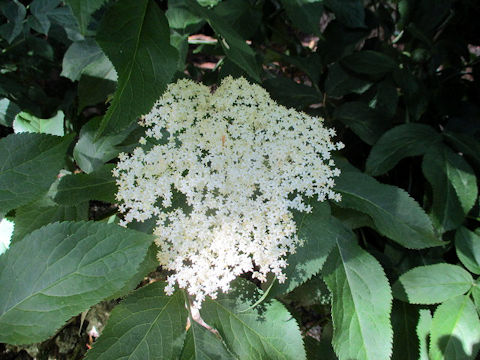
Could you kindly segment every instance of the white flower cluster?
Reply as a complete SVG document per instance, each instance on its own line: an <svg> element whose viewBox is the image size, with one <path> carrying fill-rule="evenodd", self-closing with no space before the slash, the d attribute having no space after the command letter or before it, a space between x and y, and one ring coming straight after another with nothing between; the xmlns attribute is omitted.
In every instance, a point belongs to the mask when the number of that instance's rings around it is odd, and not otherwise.
<svg viewBox="0 0 480 360"><path fill-rule="evenodd" d="M334 177L340 174L330 156L330 151L342 148L344 144L331 142L334 130L323 127L322 120L276 104L264 89L245 80L227 77L212 95L208 87L189 80L181 80L171 85L140 123L148 129L140 144L157 143L146 150L138 146L131 155L122 154L114 173L119 188L117 198L121 204L119 209L125 214L123 226L134 220L141 221L157 216L156 242L160 250L158 256L160 264L174 273L168 277L167 293L173 292L175 282L195 297L195 306L199 307L207 294L215 299L218 291L228 292L230 282L242 273L250 272L262 282L271 271L283 282L286 254L294 252L299 243L291 209L306 212L311 210L302 197L317 195L319 201L326 199L340 200L340 196L332 190Z"/></svg>

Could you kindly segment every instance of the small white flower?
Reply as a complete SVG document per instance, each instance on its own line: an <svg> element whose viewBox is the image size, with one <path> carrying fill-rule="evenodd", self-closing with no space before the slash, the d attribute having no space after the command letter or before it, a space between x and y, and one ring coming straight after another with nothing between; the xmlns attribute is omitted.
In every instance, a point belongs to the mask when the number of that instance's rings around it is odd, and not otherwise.
<svg viewBox="0 0 480 360"><path fill-rule="evenodd" d="M140 222L157 215L156 242L160 249L158 259L163 267L174 272L167 280L166 293L171 294L176 283L195 297L195 306L200 306L205 296L216 297L218 290L227 291L232 280L241 273L250 272L261 281L266 281L268 273L273 272L282 282L286 279L282 271L287 265L285 259L299 244L291 210L310 212L312 207L304 203L303 196L316 196L319 201L326 199L339 200L340 196L333 191L334 179L339 173L330 157L330 152L342 148L344 144L332 142L333 130L323 127L323 120L276 104L264 89L245 80L227 77L213 95L207 87L189 80L181 80L171 85L140 123L147 128L143 144L150 138L159 144L146 151L137 147L130 156L122 154L114 173L119 188L117 198L122 203L120 209L125 213L123 226L135 219ZM184 204L180 206L175 200L184 197Z"/></svg>
<svg viewBox="0 0 480 360"><path fill-rule="evenodd" d="M13 235L14 227L14 223L4 218L0 222L0 255L6 251L9 247L12 235Z"/></svg>

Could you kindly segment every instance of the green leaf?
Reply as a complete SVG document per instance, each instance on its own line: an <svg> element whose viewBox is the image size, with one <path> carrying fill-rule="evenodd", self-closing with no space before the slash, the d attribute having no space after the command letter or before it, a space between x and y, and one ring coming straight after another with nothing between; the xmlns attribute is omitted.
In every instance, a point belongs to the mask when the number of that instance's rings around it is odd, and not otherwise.
<svg viewBox="0 0 480 360"><path fill-rule="evenodd" d="M404 190L394 186L379 183L373 178L363 173L351 171L342 171L340 177L336 179L335 189L343 196L339 206L353 209L368 214L372 219L377 231L407 248L414 249L419 249L443 245L442 241L438 240L433 231L432 223L427 215L417 202L410 197Z"/></svg>
<svg viewBox="0 0 480 360"><path fill-rule="evenodd" d="M432 145L439 143L441 140L441 135L428 125L411 123L407 123L395 127L389 130L382 135L372 148L366 162L366 172L373 176L381 175L393 168L398 162L406 157L424 155Z"/></svg>
<svg viewBox="0 0 480 360"><path fill-rule="evenodd" d="M459 266L445 263L417 267L408 271L402 275L392 287L394 295L398 299L414 304L436 304L459 295L465 294L473 285L473 280L470 274L465 270Z"/></svg>
<svg viewBox="0 0 480 360"><path fill-rule="evenodd" d="M478 195L478 189L475 174L469 164L459 155L454 152L448 147L443 145L433 147L425 154L422 165L422 169L425 176L432 186L433 192L433 198L432 215L434 222L444 231L455 229L462 223L465 216L475 203Z"/></svg>
<svg viewBox="0 0 480 360"><path fill-rule="evenodd" d="M216 329L221 335L227 347L241 359L288 359L301 360L306 358L301 335L297 324L290 314L280 302L272 300L267 303L263 303L256 307L250 308L254 301L251 294L256 291L255 285L244 280L240 279L232 283L232 287L228 294L220 294L216 300L208 298L203 302L200 312L202 317L205 322Z"/></svg>
<svg viewBox="0 0 480 360"><path fill-rule="evenodd" d="M17 114L13 123L13 128L15 133L23 133L23 132L48 134L60 136L64 136L64 114L60 109L54 116L48 119L42 119L30 114L26 112L21 112Z"/></svg>
<svg viewBox="0 0 480 360"><path fill-rule="evenodd" d="M447 140L453 144L454 148L463 153L469 156L475 160L478 166L480 166L480 144L477 139L472 136L465 134L447 131L445 131L444 134Z"/></svg>
<svg viewBox="0 0 480 360"><path fill-rule="evenodd" d="M176 70L177 55L176 51L169 43L170 34L167 21L164 15L153 0L141 0L133 2L129 0L120 0L111 7L104 16L97 33L96 40L116 68L118 75L118 86L111 104L98 129L98 137L104 132L111 133L117 133L130 125L137 117L149 111L156 100L160 97Z"/></svg>
<svg viewBox="0 0 480 360"><path fill-rule="evenodd" d="M372 86L372 82L362 79L348 73L339 63L335 63L329 68L328 73L325 84L325 91L327 96L331 97L338 98L351 93L361 94L368 90Z"/></svg>
<svg viewBox="0 0 480 360"><path fill-rule="evenodd" d="M89 206L88 201L83 201L73 206L60 206L51 201L50 202L40 200L18 208L15 213L15 226L12 240L12 244L20 240L33 231L53 222L68 221L77 221L88 220L88 214Z"/></svg>
<svg viewBox="0 0 480 360"><path fill-rule="evenodd" d="M179 360L208 360L212 359L221 360L236 359L226 348L224 344L222 343L221 338L197 323L198 322L193 321L188 331L183 350Z"/></svg>
<svg viewBox="0 0 480 360"><path fill-rule="evenodd" d="M392 329L390 323L390 316L392 297L388 281L382 268L375 258L357 245L355 236L351 231L344 228L343 232L338 234L335 245L324 266L323 272L325 281L332 294L332 315L334 327L333 346L340 360L354 359L359 360L369 359L382 360L390 359L392 348ZM337 226L342 227L341 222Z"/></svg>
<svg viewBox="0 0 480 360"><path fill-rule="evenodd" d="M124 358L133 359L177 359L184 340L187 315L184 298L182 292L178 291L171 296L167 296L164 291L165 283L161 282L156 282L139 289L126 298L121 304L115 307L103 332L92 348L87 354L85 359L120 359Z"/></svg>
<svg viewBox="0 0 480 360"><path fill-rule="evenodd" d="M26 14L26 10L23 4L22 4L17 0L11 0L6 3L2 8L3 15L7 18L7 22L0 26L0 36L2 37L10 44L21 34L23 27L22 23L24 19Z"/></svg>
<svg viewBox="0 0 480 360"><path fill-rule="evenodd" d="M392 360L418 360L419 356L419 341L417 337L412 335L415 333L419 318L419 314L418 309L411 305L404 302L394 301L392 309L393 344Z"/></svg>
<svg viewBox="0 0 480 360"><path fill-rule="evenodd" d="M366 143L370 145L373 145L390 125L390 120L382 116L372 109L365 103L358 101L354 101L345 103L336 108L333 117L341 121L346 125Z"/></svg>
<svg viewBox="0 0 480 360"><path fill-rule="evenodd" d="M101 58L86 66L82 71L78 86L78 110L79 112L87 106L95 105L99 103L105 103L107 99L113 95L115 91L117 80L117 74L110 60L102 53Z"/></svg>
<svg viewBox="0 0 480 360"><path fill-rule="evenodd" d="M31 26L38 32L47 36L51 25L51 22L48 16L56 7L60 4L61 0L35 0L30 3L29 9L32 15L29 19Z"/></svg>
<svg viewBox="0 0 480 360"><path fill-rule="evenodd" d="M342 59L341 64L351 71L361 74L370 75L376 77L381 77L394 70L398 67L397 63L390 57L380 52L369 50L364 50L362 51L356 52Z"/></svg>
<svg viewBox="0 0 480 360"><path fill-rule="evenodd" d="M323 13L323 5L321 0L281 0L281 2L286 11L287 15L295 26L296 27L306 33L310 33L320 35L320 19Z"/></svg>
<svg viewBox="0 0 480 360"><path fill-rule="evenodd" d="M0 125L2 125L8 127L12 127L15 116L22 110L15 103L6 98L2 98L1 100L0 98Z"/></svg>
<svg viewBox="0 0 480 360"><path fill-rule="evenodd" d="M455 234L455 242L456 252L458 257L464 266L471 272L476 274L480 274L480 235L476 233L470 231L464 227L460 227Z"/></svg>
<svg viewBox="0 0 480 360"><path fill-rule="evenodd" d="M474 305L468 296L459 296L448 300L444 303L438 306L434 314L431 327L430 350L430 359L433 360L471 359L475 359L480 346L480 320Z"/></svg>
<svg viewBox="0 0 480 360"><path fill-rule="evenodd" d="M198 15L206 19L215 32L219 37L219 41L227 57L238 66L242 69L255 81L260 82L260 68L255 58L255 52L248 46L243 38L221 17L216 15L212 10L208 10L198 5L195 1L192 0L188 2L194 12Z"/></svg>
<svg viewBox="0 0 480 360"><path fill-rule="evenodd" d="M88 25L91 21L91 17L93 13L101 7L107 0L66 0L66 3L71 6L72 11L76 18L79 26L80 31L84 36L87 32Z"/></svg>
<svg viewBox="0 0 480 360"><path fill-rule="evenodd" d="M471 293L478 313L480 313L480 292L479 281L478 278L474 285Z"/></svg>
<svg viewBox="0 0 480 360"><path fill-rule="evenodd" d="M352 28L365 28L365 12L364 7L362 1L358 0L325 0L324 3L335 15L336 19L346 26Z"/></svg>
<svg viewBox="0 0 480 360"><path fill-rule="evenodd" d="M270 291L270 296L275 296L288 293L312 277L312 276L320 271L326 259L334 244L335 239L332 233L335 234L335 227L331 223L330 209L327 203L314 202L310 204L313 208L311 213L303 213L295 212L294 217L297 227L297 237L304 242L303 246L298 247L295 253L290 255L287 260L288 265L284 271L287 279L284 283L275 285ZM327 232L326 228L330 229Z"/></svg>
<svg viewBox="0 0 480 360"><path fill-rule="evenodd" d="M174 29L183 30L187 33L190 33L190 29L192 31L197 30L197 29L204 21L202 18L194 14L188 7L185 3L185 1L169 0L168 7L166 14L170 28Z"/></svg>
<svg viewBox="0 0 480 360"><path fill-rule="evenodd" d="M292 80L284 77L278 77L268 79L263 82L264 87L270 94L274 100L287 107L293 107L303 109L314 103L318 103L322 101L321 96L313 87L299 84Z"/></svg>
<svg viewBox="0 0 480 360"><path fill-rule="evenodd" d="M416 328L416 332L419 342L419 360L430 360L428 354L428 341L430 333L431 328L432 316L430 310L426 309L419 309L419 318L418 323Z"/></svg>
<svg viewBox="0 0 480 360"><path fill-rule="evenodd" d="M0 296L0 341L12 344L24 344L42 341L50 336L71 317L81 312L122 288L128 278L132 276L143 259L153 239L149 235L130 230L111 224L87 222L62 222L48 225L33 232L12 246L0 259L0 285L2 289Z"/></svg>
<svg viewBox="0 0 480 360"><path fill-rule="evenodd" d="M89 200L97 200L111 203L115 203L115 194L117 189L112 173L115 164L108 164L89 174L83 174L67 175L61 178L56 195L54 199L58 204L65 205L74 205L82 201Z"/></svg>
<svg viewBox="0 0 480 360"><path fill-rule="evenodd" d="M102 50L93 39L85 39L87 40L77 41L72 43L65 53L63 60L61 76L68 77L71 81L75 81L79 80L82 72L86 66L95 62L104 57Z"/></svg>
<svg viewBox="0 0 480 360"><path fill-rule="evenodd" d="M0 152L2 155L0 158L0 213L5 213L12 209L23 205L34 200L49 189L50 186L54 181L59 171L64 166L66 150L73 139L73 134L63 137L59 137L51 135L41 134L21 133L23 134L12 134L0 140Z"/></svg>
<svg viewBox="0 0 480 360"><path fill-rule="evenodd" d="M49 15L49 19L54 23L62 27L65 31L69 40L74 41L78 41L86 39L81 33L77 22L72 12L71 6L63 6L54 9L50 11Z"/></svg>
<svg viewBox="0 0 480 360"><path fill-rule="evenodd" d="M397 87L391 79L388 78L378 83L375 96L370 102L370 107L374 108L377 112L391 119L395 114L397 109L398 101L399 97Z"/></svg>
<svg viewBox="0 0 480 360"><path fill-rule="evenodd" d="M101 136L101 137L97 139L95 138L96 132L101 121L101 118L97 117L91 120L81 128L79 139L73 151L74 158L79 167L86 173L90 173L98 169L103 166L105 162L110 160L116 157L120 151L119 144L126 139L132 129L128 129L118 134Z"/></svg>

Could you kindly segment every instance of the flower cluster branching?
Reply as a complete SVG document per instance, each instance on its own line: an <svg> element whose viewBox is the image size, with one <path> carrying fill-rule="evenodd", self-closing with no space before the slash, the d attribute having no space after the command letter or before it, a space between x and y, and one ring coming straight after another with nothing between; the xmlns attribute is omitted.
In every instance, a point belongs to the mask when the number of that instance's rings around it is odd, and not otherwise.
<svg viewBox="0 0 480 360"><path fill-rule="evenodd" d="M320 202L326 199L340 200L340 196L332 190L335 178L339 172L330 156L331 151L342 148L344 144L331 142L334 130L323 127L323 120L276 104L264 89L245 80L227 77L212 95L208 87L189 80L181 80L171 85L149 113L142 118L141 124L147 128L145 137L139 143L150 145L136 148L131 155L122 154L114 173L119 188L117 198L124 216L123 226L134 220L143 221L155 216L158 222L154 232L159 249L158 258L161 265L174 272L168 278L167 292L172 293L176 283L195 297L195 306L199 307L206 296L216 297L218 290L228 292L231 281L241 274L249 271L262 282L271 271L283 282L287 253L293 253L299 244L292 210L307 212L312 210L303 197L316 196ZM184 205L178 206L177 197L184 197Z"/></svg>

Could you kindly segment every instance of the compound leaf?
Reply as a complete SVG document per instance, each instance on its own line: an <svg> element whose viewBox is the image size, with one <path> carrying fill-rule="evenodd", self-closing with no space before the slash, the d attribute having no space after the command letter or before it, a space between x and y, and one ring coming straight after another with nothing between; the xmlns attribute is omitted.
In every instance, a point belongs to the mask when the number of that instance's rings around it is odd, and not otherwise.
<svg viewBox="0 0 480 360"><path fill-rule="evenodd" d="M111 295L123 287L128 279L134 275L152 241L152 236L123 228L113 224L86 222L63 222L48 225L36 230L15 244L0 257L0 286L3 290L0 294L0 341L12 344L22 344L38 342L44 340L50 336L70 318Z"/></svg>
<svg viewBox="0 0 480 360"><path fill-rule="evenodd" d="M438 306L434 314L431 327L430 348L430 360L469 359L474 360L480 347L480 320L474 305L468 296L458 296L448 300Z"/></svg>
<svg viewBox="0 0 480 360"><path fill-rule="evenodd" d="M377 231L395 241L406 248L419 249L442 245L445 244L436 238L430 219L420 206L404 190L394 186L382 184L366 174L354 171L342 171L341 177L337 178L335 188L342 196L342 201L338 204L342 207L351 208L367 214L371 217Z"/></svg>
<svg viewBox="0 0 480 360"><path fill-rule="evenodd" d="M472 287L473 283L472 276L465 270L459 266L450 264L444 263L417 267L408 271L402 275L393 286L393 291L396 298L414 304L435 304L465 293Z"/></svg>
<svg viewBox="0 0 480 360"><path fill-rule="evenodd" d="M121 304L115 307L103 332L92 348L87 354L86 360L93 359L103 360L114 359L177 359L184 341L187 312L185 308L185 301L182 292L178 291L171 296L166 295L164 291L165 283L161 282L156 282L139 289L126 298Z"/></svg>
<svg viewBox="0 0 480 360"><path fill-rule="evenodd" d="M97 34L96 40L113 64L118 74L118 85L112 102L106 114L103 118L97 136L101 135L104 131L116 133L127 127L139 116L149 111L156 100L160 97L176 70L177 52L170 44L170 34L166 17L153 0L142 0L136 1L122 0L115 3L104 16Z"/></svg>
<svg viewBox="0 0 480 360"><path fill-rule="evenodd" d="M271 300L251 309L252 292L256 290L254 285L244 280L238 280L232 284L232 288L228 294L220 294L216 300L208 299L204 301L200 313L205 322L216 329L222 336L223 340L229 349L235 353L239 359L254 359L305 360L306 356L300 331L295 320L281 303L275 300Z"/></svg>
<svg viewBox="0 0 480 360"><path fill-rule="evenodd" d="M424 155L431 145L435 144L441 141L441 137L432 127L422 124L409 123L397 126L392 129L385 132L373 146L367 159L366 166L366 172L373 176L382 175L394 167L401 160L406 157Z"/></svg>
<svg viewBox="0 0 480 360"><path fill-rule="evenodd" d="M390 322L390 315L392 299L391 290L384 272L381 266L374 257L357 245L355 235L349 230L344 228L343 232L337 234L335 239L336 243L324 266L322 272L327 285L332 294L332 315L334 327L333 346L340 360L354 359L358 360L373 359L378 360L389 359L392 351L392 328ZM337 226L342 227L341 222Z"/></svg>
<svg viewBox="0 0 480 360"><path fill-rule="evenodd" d="M54 182L59 171L64 164L66 151L73 138L73 134L63 137L42 134L26 133L12 134L0 140L0 152L2 155L0 158L0 213L5 213L12 209L23 205L34 200L49 189L50 185Z"/></svg>

